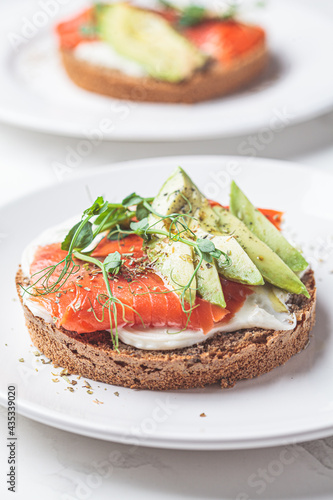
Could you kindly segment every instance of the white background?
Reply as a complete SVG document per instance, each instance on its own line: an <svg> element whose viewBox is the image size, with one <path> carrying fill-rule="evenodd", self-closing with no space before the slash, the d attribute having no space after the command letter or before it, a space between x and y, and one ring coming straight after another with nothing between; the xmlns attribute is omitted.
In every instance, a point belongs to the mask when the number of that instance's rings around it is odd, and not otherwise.
<svg viewBox="0 0 333 500"><path fill-rule="evenodd" d="M255 450L224 452L191 452L137 448L104 442L67 433L18 417L18 477L16 494L7 493L5 483L7 453L5 439L7 417L5 409L0 408L0 498L37 499L107 499L112 498L137 499L221 499L328 500L333 498L333 438L284 447ZM320 118L276 132L268 144L261 132L237 138L179 143L102 143L93 147L90 154L81 158L77 165L61 175L55 165L64 162L69 150L77 150L80 140L48 136L0 124L0 203L6 203L34 189L61 182L96 166L122 160L156 156L190 154L239 154L240 145L254 138L256 144L255 151L256 156L293 160L315 168L333 172L333 113L328 113ZM318 8L326 9L327 14L333 16L333 1L316 1Z"/></svg>

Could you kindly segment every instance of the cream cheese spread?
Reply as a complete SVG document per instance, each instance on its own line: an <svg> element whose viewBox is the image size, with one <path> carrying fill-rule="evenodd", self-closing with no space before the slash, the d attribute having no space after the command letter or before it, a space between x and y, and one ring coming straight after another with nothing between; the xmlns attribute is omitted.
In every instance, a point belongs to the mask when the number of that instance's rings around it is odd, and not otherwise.
<svg viewBox="0 0 333 500"><path fill-rule="evenodd" d="M74 50L75 57L79 59L95 65L117 70L129 76L141 78L147 75L145 69L137 62L127 59L115 51L112 46L105 42L101 41L91 41L89 42L80 42Z"/></svg>

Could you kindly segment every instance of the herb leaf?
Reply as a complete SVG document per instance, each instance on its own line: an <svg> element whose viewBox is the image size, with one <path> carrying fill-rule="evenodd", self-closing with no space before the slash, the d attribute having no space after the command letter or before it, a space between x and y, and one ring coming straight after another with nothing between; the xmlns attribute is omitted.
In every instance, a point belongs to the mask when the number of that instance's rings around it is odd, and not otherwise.
<svg viewBox="0 0 333 500"><path fill-rule="evenodd" d="M148 218L147 217L137 222L131 222L130 227L136 234L141 235L145 234L146 230L150 227L149 226Z"/></svg>
<svg viewBox="0 0 333 500"><path fill-rule="evenodd" d="M76 237L74 244L76 249L83 249L87 247L93 240L93 235L92 226L91 222L87 222L82 228ZM80 222L74 225L66 236L64 240L61 245L61 249L68 251L77 230L81 224Z"/></svg>
<svg viewBox="0 0 333 500"><path fill-rule="evenodd" d="M210 255L217 259L219 259L221 257L222 253L219 249L216 249L212 252L210 252Z"/></svg>
<svg viewBox="0 0 333 500"><path fill-rule="evenodd" d="M125 207L129 207L133 205L137 205L143 201L143 198L135 193L132 193L122 200L122 205Z"/></svg>
<svg viewBox="0 0 333 500"><path fill-rule="evenodd" d="M98 225L102 223L105 219L109 217L112 211L116 211L113 209L109 209L107 206L107 209L102 211L98 216L95 221L95 224Z"/></svg>
<svg viewBox="0 0 333 500"><path fill-rule="evenodd" d="M202 252L203 259L207 262L212 264L213 258L211 254L206 252Z"/></svg>
<svg viewBox="0 0 333 500"><path fill-rule="evenodd" d="M148 217L150 213L150 211L144 206L143 202L142 202L138 204L136 210L136 217L139 221L143 219Z"/></svg>
<svg viewBox="0 0 333 500"><path fill-rule="evenodd" d="M117 251L113 253L110 253L105 259L103 263L103 264L105 268L106 272L110 272L116 274L119 272L122 263L121 254Z"/></svg>
<svg viewBox="0 0 333 500"><path fill-rule="evenodd" d="M215 250L215 246L213 242L211 240L207 239L197 239L196 242L198 246L198 247L202 252L206 252L209 253L214 251Z"/></svg>
<svg viewBox="0 0 333 500"><path fill-rule="evenodd" d="M214 244L211 240L205 239L197 239L196 241L198 248L201 252L204 260L205 260L210 263L212 262L213 258L213 257L219 259L222 254L222 252L216 248Z"/></svg>
<svg viewBox="0 0 333 500"><path fill-rule="evenodd" d="M193 26L200 23L207 15L207 11L204 7L196 5L189 5L183 9L181 15L179 19L178 24L183 27Z"/></svg>
<svg viewBox="0 0 333 500"><path fill-rule="evenodd" d="M91 216L98 215L107 210L108 206L108 202L104 202L104 198L100 195L95 201L92 206L87 209L83 212L83 216Z"/></svg>

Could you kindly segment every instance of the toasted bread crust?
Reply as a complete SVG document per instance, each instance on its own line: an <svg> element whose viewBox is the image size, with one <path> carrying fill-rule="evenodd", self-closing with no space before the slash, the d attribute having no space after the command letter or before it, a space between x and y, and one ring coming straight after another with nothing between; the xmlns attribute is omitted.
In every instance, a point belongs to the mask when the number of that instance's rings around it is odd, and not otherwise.
<svg viewBox="0 0 333 500"><path fill-rule="evenodd" d="M114 98L134 101L170 103L196 103L225 95L245 86L255 78L263 69L268 58L266 45L264 41L251 50L230 64L225 66L214 62L208 65L206 69L196 72L191 78L180 83L171 83L157 80L150 77L140 78L129 76L117 70L91 64L76 57L73 50L61 50L62 61L67 74L73 82L84 89Z"/></svg>
<svg viewBox="0 0 333 500"><path fill-rule="evenodd" d="M288 331L279 331L260 329L242 330L231 333L219 333L205 342L191 347L169 351L140 350L120 342L119 353L113 349L110 334L106 331L80 335L55 326L32 314L27 307L23 306L27 327L34 345L57 365L66 368L69 372L110 384L133 388L160 390L169 390L202 387L209 384L219 383L222 388L232 387L238 380L249 379L266 373L283 364L307 345L310 331L315 322L316 291L314 274L310 269L303 278L311 299L296 295L290 296L289 307L296 313L297 323L295 329ZM21 290L20 285L25 283L20 269L16 277L17 290L22 304Z"/></svg>

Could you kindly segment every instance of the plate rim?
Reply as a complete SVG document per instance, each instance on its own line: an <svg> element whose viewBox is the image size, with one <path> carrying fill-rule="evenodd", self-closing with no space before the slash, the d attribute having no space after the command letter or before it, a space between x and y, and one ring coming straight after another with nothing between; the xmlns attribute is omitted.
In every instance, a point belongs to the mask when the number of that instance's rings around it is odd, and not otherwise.
<svg viewBox="0 0 333 500"><path fill-rule="evenodd" d="M74 175L59 182L56 186L68 184L87 177L93 177L97 174L113 169L132 168L131 164L139 164L140 169L140 164L153 163L157 161L178 161L183 159L186 161L202 161L209 160L236 161L245 162L249 165L257 163L265 164L267 168L275 169L273 167L286 168L292 168L300 173L307 169L309 172L318 173L318 171L315 167L295 161L264 157L240 155L226 155L213 153L215 154L184 154L165 156L152 156L134 159L130 159L107 163L102 164L97 166L93 166L74 173ZM16 197L3 204L0 203L0 210L27 198L30 198L31 195L37 195L46 191L54 189L55 186L50 183L31 190L27 193ZM319 175L321 175L333 178L333 173L327 171L319 170Z"/></svg>
<svg viewBox="0 0 333 500"><path fill-rule="evenodd" d="M133 435L129 437L115 431L109 432L106 435L102 430L98 431L96 428L85 426L78 427L77 423L74 418L69 418L64 415L57 419L52 415L53 411L49 409L43 415L38 410L39 406L36 404L34 410L28 408L27 405L22 405L18 400L17 407L18 414L48 426L81 436L84 436L110 442L135 446L190 451L223 451L255 449L266 448L276 446L294 445L304 441L308 441L318 439L322 439L331 436L333 432L333 425L307 431L293 432L287 432L283 434L272 437L234 439L228 441L224 439L216 439L215 437L189 438L173 438L158 436L149 437L146 435L143 439L142 434ZM8 402L0 394L0 405L6 407Z"/></svg>
<svg viewBox="0 0 333 500"><path fill-rule="evenodd" d="M269 124L267 121L260 124L256 124L240 127L235 131L198 133L192 132L188 134L185 132L181 135L170 132L169 134L164 132L159 135L150 135L137 133L132 135L128 134L111 134L105 133L102 141L107 142L124 143L128 142L139 143L162 143L173 142L180 143L189 141L227 139L242 136L250 133L254 133L266 128ZM89 140L89 135L74 128L66 126L62 127L50 124L47 120L33 120L33 116L27 114L21 115L14 111L6 110L2 109L0 103L0 123L5 124L25 130L52 136ZM331 103L323 103L315 109L309 110L303 113L290 117L288 123L284 128L289 128L293 126L307 122L330 113L333 109L333 96ZM132 103L132 101L126 101L112 100L115 102ZM16 116L20 117L18 122Z"/></svg>

